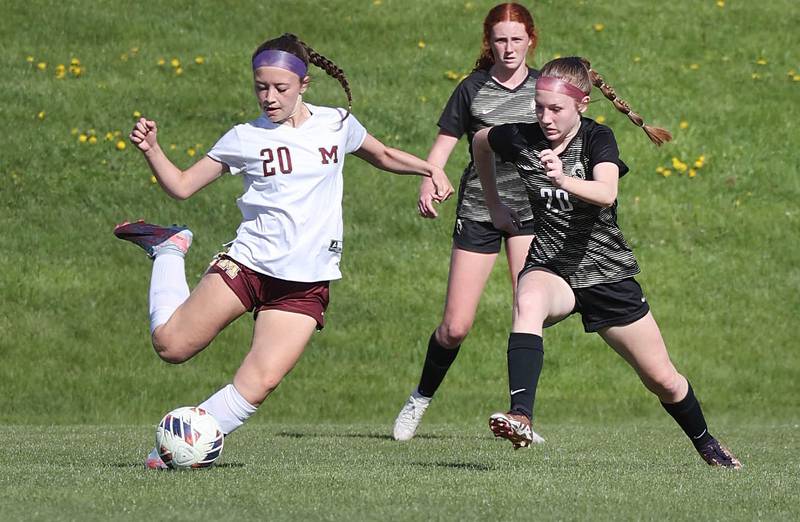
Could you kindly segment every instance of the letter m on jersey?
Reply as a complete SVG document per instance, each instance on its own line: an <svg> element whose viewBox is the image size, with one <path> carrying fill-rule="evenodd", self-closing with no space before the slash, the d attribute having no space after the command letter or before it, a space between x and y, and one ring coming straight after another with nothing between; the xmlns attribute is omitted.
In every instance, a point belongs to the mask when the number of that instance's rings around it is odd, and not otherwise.
<svg viewBox="0 0 800 522"><path fill-rule="evenodd" d="M331 149L329 150L323 147L318 148L321 154L321 163L328 165L331 161L334 163L338 163L338 145L333 145Z"/></svg>

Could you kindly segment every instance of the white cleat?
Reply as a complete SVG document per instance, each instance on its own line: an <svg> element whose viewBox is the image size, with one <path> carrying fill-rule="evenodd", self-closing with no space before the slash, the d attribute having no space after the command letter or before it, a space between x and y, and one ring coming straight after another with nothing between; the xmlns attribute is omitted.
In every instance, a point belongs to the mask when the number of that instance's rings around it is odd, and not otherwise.
<svg viewBox="0 0 800 522"><path fill-rule="evenodd" d="M489 426L495 437L504 438L510 441L515 449L525 448L533 444L538 444L542 443L546 440L531 429L530 420L525 416L509 412L507 413L496 413L492 415L489 420Z"/></svg>
<svg viewBox="0 0 800 522"><path fill-rule="evenodd" d="M399 441L406 441L413 438L424 414L432 399L419 394L418 390L414 390L407 400L396 418L393 431L393 439Z"/></svg>
<svg viewBox="0 0 800 522"><path fill-rule="evenodd" d="M168 469L168 466L164 463L157 450L153 448L146 458L145 461L145 467L148 469L152 469L161 470Z"/></svg>

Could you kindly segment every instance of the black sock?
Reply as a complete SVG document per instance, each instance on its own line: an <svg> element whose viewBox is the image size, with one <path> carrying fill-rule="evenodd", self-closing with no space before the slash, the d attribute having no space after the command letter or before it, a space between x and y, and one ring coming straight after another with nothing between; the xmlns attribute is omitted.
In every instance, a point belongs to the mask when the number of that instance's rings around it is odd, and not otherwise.
<svg viewBox="0 0 800 522"><path fill-rule="evenodd" d="M434 332L430 337L423 369L418 387L418 392L425 397L433 397L458 353L460 349L460 344L452 349L448 349L440 345L437 340Z"/></svg>
<svg viewBox="0 0 800 522"><path fill-rule="evenodd" d="M712 437L708 431L706 422L699 403L695 396L690 383L686 397L680 401L672 404L661 403L665 410L672 416L692 442L697 449L709 441Z"/></svg>
<svg viewBox="0 0 800 522"><path fill-rule="evenodd" d="M508 363L509 386L511 403L510 411L532 418L534 400L540 374L543 364L543 339L539 335L512 332L509 336L507 357Z"/></svg>

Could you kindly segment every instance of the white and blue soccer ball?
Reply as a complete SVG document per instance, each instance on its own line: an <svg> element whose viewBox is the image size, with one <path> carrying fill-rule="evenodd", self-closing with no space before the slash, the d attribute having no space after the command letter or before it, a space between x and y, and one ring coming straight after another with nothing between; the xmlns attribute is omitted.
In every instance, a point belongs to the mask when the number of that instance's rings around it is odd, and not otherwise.
<svg viewBox="0 0 800 522"><path fill-rule="evenodd" d="M218 423L210 414L200 407L181 407L171 411L165 415L156 428L156 448L162 460L169 468L176 469L206 468L212 466L220 456L223 450L224 436Z"/></svg>

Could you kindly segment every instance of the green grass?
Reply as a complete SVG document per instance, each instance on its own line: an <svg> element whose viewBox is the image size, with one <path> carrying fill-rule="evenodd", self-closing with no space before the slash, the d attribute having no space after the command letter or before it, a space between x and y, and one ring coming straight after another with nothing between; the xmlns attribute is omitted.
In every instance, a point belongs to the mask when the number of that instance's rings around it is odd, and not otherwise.
<svg viewBox="0 0 800 522"><path fill-rule="evenodd" d="M3 520L193 520L200 519L251 520L485 520L490 518L552 520L574 519L655 520L788 520L795 514L800 482L792 455L800 451L797 425L726 425L746 468L738 472L708 468L687 442L674 436L675 428L665 421L656 426L555 424L546 430L546 444L515 452L506 441L493 440L489 431L443 424L426 430L410 444L390 441L383 426L371 424L285 425L249 425L227 441L222 465L208 470L181 472L147 472L140 463L153 431L143 426L62 426L54 428L15 426L0 427L3 439L19 441L0 450L0 502Z"/></svg>
<svg viewBox="0 0 800 522"><path fill-rule="evenodd" d="M511 315L506 263L499 262L484 295L474 329L426 417L421 440L397 446L382 438L418 376L428 336L441 317L455 203L446 204L436 222L416 217L416 180L386 175L351 157L346 164L344 279L333 284L327 328L313 338L302 361L247 427L229 441L227 466L205 474L145 475L137 466L151 438L148 426L177 405L198 403L230 379L249 345L253 320L245 316L187 365L169 366L152 354L147 331L148 262L141 253L110 235L114 223L136 217L191 224L196 239L186 267L192 285L238 224L239 179L221 179L185 203L172 201L151 183L146 163L132 147L117 151L105 132L128 134L136 110L158 120L161 140L178 166L190 165L189 147L202 155L231 125L257 116L248 69L248 55L265 38L291 30L345 69L353 89L354 113L377 138L424 157L436 132L435 121L455 85L446 72L468 73L478 53L481 19L495 1L263 2L52 2L32 0L4 5L0 26L5 51L0 54L0 118L8 124L0 145L0 358L0 428L10 442L2 451L0 518L81 518L81 513L138 518L150 513L151 499L174 503L173 487L209 493L188 509L263 519L264 513L315 518L419 518L437 508L432 518L485 517L501 505L526 518L614 518L620 508L624 518L788 518L798 470L785 463L797 449L797 323L800 306L800 179L796 173L800 85L787 72L800 70L793 1L679 1L670 3L541 0L533 6L542 42L531 63L541 65L555 55L584 54L639 114L675 132L676 141L658 150L603 99L592 104L589 113L613 126L630 173L620 185L620 223L644 270L640 278L678 368L691 379L714 431L729 441L749 465L743 474L716 473L699 465L680 434L628 367L573 317L546 333L546 360L537 397L537 425L550 440L547 447L516 455L485 437L486 415L507 404L505 346ZM344 104L338 83L317 71L306 99L315 104ZM692 163L702 153L707 161L695 179L655 174L675 156ZM55 79L54 67L76 56L85 68L80 78ZM455 183L467 159L463 140L446 169ZM182 76L156 61L176 57L185 67ZM72 130L97 133L98 144L81 144ZM620 444L620 434L633 425L636 435ZM396 497L410 500L409 512L400 511ZM523 477L524 487L511 486L515 473Z"/></svg>

